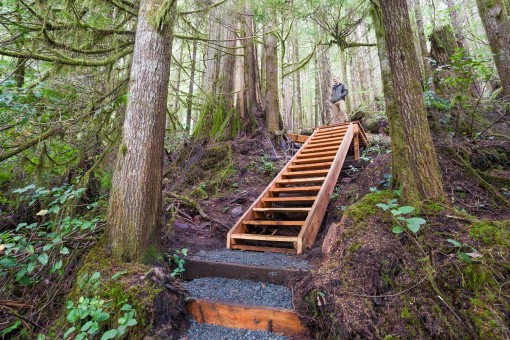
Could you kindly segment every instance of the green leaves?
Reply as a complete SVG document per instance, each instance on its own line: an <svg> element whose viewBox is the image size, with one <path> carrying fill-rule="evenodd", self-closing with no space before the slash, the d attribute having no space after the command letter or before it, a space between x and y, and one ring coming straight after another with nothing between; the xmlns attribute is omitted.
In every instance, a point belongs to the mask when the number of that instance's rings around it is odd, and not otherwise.
<svg viewBox="0 0 510 340"><path fill-rule="evenodd" d="M389 204L379 203L375 205L386 212L386 211L390 210L393 217L396 217L397 224L392 228L392 232L396 234L400 234L404 232L406 228L410 231L415 234L419 231L422 225L426 224L426 220L422 218L418 217L407 217L404 216L413 213L416 209L411 206L398 206L397 199L392 199L387 203Z"/></svg>
<svg viewBox="0 0 510 340"><path fill-rule="evenodd" d="M43 266L47 264L49 259L49 257L47 253L43 253L37 257L38 260Z"/></svg>
<svg viewBox="0 0 510 340"><path fill-rule="evenodd" d="M410 219L406 219L408 229L412 231L413 233L417 233L422 225L426 224L426 220L422 218L408 218Z"/></svg>

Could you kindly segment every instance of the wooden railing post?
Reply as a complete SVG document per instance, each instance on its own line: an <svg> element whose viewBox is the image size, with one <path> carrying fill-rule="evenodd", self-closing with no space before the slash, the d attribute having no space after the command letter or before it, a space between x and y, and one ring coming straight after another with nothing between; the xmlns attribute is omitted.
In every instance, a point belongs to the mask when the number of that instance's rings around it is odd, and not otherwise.
<svg viewBox="0 0 510 340"><path fill-rule="evenodd" d="M354 123L353 127L354 137L354 158L355 160L359 160L360 156L359 147L359 128L358 123Z"/></svg>

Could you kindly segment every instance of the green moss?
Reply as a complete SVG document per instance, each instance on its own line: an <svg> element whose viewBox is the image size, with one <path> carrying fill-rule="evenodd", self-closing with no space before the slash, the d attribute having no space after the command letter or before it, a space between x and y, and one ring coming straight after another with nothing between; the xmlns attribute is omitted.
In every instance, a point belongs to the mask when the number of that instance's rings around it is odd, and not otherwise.
<svg viewBox="0 0 510 340"><path fill-rule="evenodd" d="M164 261L163 254L159 248L152 245L148 247L143 256L142 262L146 264L150 264L163 263Z"/></svg>
<svg viewBox="0 0 510 340"><path fill-rule="evenodd" d="M510 247L510 221L483 221L476 221L472 226L470 230L470 237L478 239L482 241L487 245L499 245L505 247Z"/></svg>
<svg viewBox="0 0 510 340"><path fill-rule="evenodd" d="M208 198L208 194L204 189L203 187L207 187L204 185L199 185L190 191L189 196L189 197L194 199L197 200L203 200Z"/></svg>
<svg viewBox="0 0 510 340"><path fill-rule="evenodd" d="M408 309L406 305L406 308L405 306L401 313L401 317L405 319L412 319L411 314Z"/></svg>
<svg viewBox="0 0 510 340"><path fill-rule="evenodd" d="M425 213L432 214L438 214L443 211L443 207L439 204L436 202L431 201L426 203L425 203L422 208Z"/></svg>
<svg viewBox="0 0 510 340"><path fill-rule="evenodd" d="M379 192L371 193L364 196L359 202L355 204L350 206L345 212L346 215L353 218L354 222L360 222L364 220L368 216L374 215L378 214L381 210L375 204L388 201L394 195L389 191L381 191Z"/></svg>
<svg viewBox="0 0 510 340"><path fill-rule="evenodd" d="M80 297L90 297L94 296L110 303L114 311L108 320L105 326L109 328L117 327L116 321L124 313L119 309L126 303L131 304L136 312L137 325L129 328L126 338L133 339L142 339L148 332L152 318L152 312L155 300L161 289L145 279L140 281L140 277L145 275L150 271L151 267L137 263L123 263L112 258L106 250L104 239L88 252L77 275L77 279L66 298L67 301L72 301L75 305ZM61 337L64 331L70 327L66 319L67 311L64 307L60 315L54 324L49 334L53 338ZM80 283L81 278L90 276L96 272L100 273L100 283L94 291ZM118 278L112 279L113 274L123 273Z"/></svg>
<svg viewBox="0 0 510 340"><path fill-rule="evenodd" d="M357 242L353 242L350 246L349 248L349 252L354 252L358 250L360 247L361 249L361 243Z"/></svg>
<svg viewBox="0 0 510 340"><path fill-rule="evenodd" d="M123 156L126 156L128 149L127 145L124 143L123 143L120 148L120 151Z"/></svg>
<svg viewBox="0 0 510 340"><path fill-rule="evenodd" d="M491 285L491 286L495 284L490 271L485 265L479 264L469 264L463 269L464 275L463 274L466 287L467 288L475 292L482 290L487 284Z"/></svg>

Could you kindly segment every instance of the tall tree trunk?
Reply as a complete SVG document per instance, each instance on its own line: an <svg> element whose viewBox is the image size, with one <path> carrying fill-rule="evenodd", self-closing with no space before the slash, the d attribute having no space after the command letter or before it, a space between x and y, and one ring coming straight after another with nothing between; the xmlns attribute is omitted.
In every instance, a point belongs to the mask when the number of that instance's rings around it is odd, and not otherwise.
<svg viewBox="0 0 510 340"><path fill-rule="evenodd" d="M266 126L268 130L273 132L278 131L282 128L281 124L278 87L278 70L279 72L278 64L277 41L276 37L271 33L267 33L265 36L265 43L266 63L265 61L266 89L265 97L266 101L265 109L266 119ZM271 21L267 27L267 31L270 32L273 28L273 24Z"/></svg>
<svg viewBox="0 0 510 340"><path fill-rule="evenodd" d="M332 117L330 98L331 94L332 86L332 74L329 56L328 54L329 52L325 46L321 45L318 48L320 69L321 71L321 80L322 108L321 115L323 124L328 124Z"/></svg>
<svg viewBox="0 0 510 340"><path fill-rule="evenodd" d="M299 69L295 72L294 79L294 87L296 107L295 113L296 121L296 130L302 129L303 125L303 111L302 102L301 79L301 69ZM298 27L296 23L294 26L293 49L293 57L294 67L298 67L300 62L298 40Z"/></svg>
<svg viewBox="0 0 510 340"><path fill-rule="evenodd" d="M15 81L18 88L22 88L24 85L25 81L26 65L27 59L25 58L18 58L15 66L15 70L13 76Z"/></svg>
<svg viewBox="0 0 510 340"><path fill-rule="evenodd" d="M494 59L499 76L502 85L505 98L510 100L510 21L507 9L502 0L477 0L478 9L488 38L491 49L494 55Z"/></svg>
<svg viewBox="0 0 510 340"><path fill-rule="evenodd" d="M177 71L177 77L174 88L175 94L173 109L174 115L178 120L179 118L178 110L179 112L180 87L182 71L182 67L178 64ZM180 48L178 59L182 65L183 57L184 46L181 45Z"/></svg>
<svg viewBox="0 0 510 340"><path fill-rule="evenodd" d="M187 103L186 126L186 131L187 135L189 135L191 127L192 110L193 104L194 82L196 67L197 42L195 39L193 42L193 46L191 62L191 68L189 85L188 92Z"/></svg>
<svg viewBox="0 0 510 340"><path fill-rule="evenodd" d="M249 38L245 42L246 69L247 73L245 79L247 90L247 105L249 113L253 115L258 112L262 111L259 74L257 52L254 36L254 28L253 15L248 4L247 3L245 10L245 26L246 34Z"/></svg>
<svg viewBox="0 0 510 340"><path fill-rule="evenodd" d="M422 13L419 0L414 0L413 2L419 41L420 45L421 54L420 58L423 62L424 72L422 81L424 86L432 90L434 89L432 80L432 68L430 62L426 59L429 55L427 47L425 32Z"/></svg>
<svg viewBox="0 0 510 340"><path fill-rule="evenodd" d="M395 97L399 115L390 118L400 121L394 125L403 127L400 131L392 131L392 145L398 146L393 150L392 155L394 159L392 173L397 182L401 184L403 198L407 202L418 205L423 201L430 199L444 201L444 195L438 163L428 124L422 91L419 79L420 75L419 65L414 46L409 14L406 0L384 0L381 4L383 23L391 70Z"/></svg>
<svg viewBox="0 0 510 340"><path fill-rule="evenodd" d="M166 110L168 91L171 46L177 0L172 1L165 14L157 13L165 0L141 0L130 77L128 105L123 127L123 133L113 177L108 212L109 240L113 256L124 261L150 261L152 256L159 251L160 230L162 223L162 180ZM156 17L163 17L162 22L156 22Z"/></svg>
<svg viewBox="0 0 510 340"><path fill-rule="evenodd" d="M321 82L319 68L319 64L317 56L317 53L315 53L314 63L315 83L315 120L314 118L315 125L313 126L320 126L321 124L321 114L322 110L321 103L322 105L321 86Z"/></svg>
<svg viewBox="0 0 510 340"><path fill-rule="evenodd" d="M349 81L348 76L347 67L347 63L344 49L340 48L339 51L340 60L342 76L341 74L341 81L345 84L346 84L347 88L350 89L351 82ZM349 95L345 98L347 113L351 112L352 105L351 103L352 93L349 97Z"/></svg>

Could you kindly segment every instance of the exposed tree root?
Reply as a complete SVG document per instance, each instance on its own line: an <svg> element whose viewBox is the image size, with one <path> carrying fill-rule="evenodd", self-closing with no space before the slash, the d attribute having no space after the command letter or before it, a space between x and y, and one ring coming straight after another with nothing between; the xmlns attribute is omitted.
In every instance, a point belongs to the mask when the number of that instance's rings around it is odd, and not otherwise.
<svg viewBox="0 0 510 340"><path fill-rule="evenodd" d="M505 197L495 190L495 188L487 181L483 178L481 173L475 169L462 157L451 147L443 146L452 157L459 162L460 165L464 167L468 174L475 178L484 189L488 191L491 196L493 196L496 202L506 207L510 207L510 204Z"/></svg>
<svg viewBox="0 0 510 340"><path fill-rule="evenodd" d="M195 209L200 215L203 218L216 223L228 230L230 229L230 227L222 222L214 218L213 218L206 214L199 204L198 201L193 200L185 196L180 195L170 192L165 192L166 195L179 200Z"/></svg>

